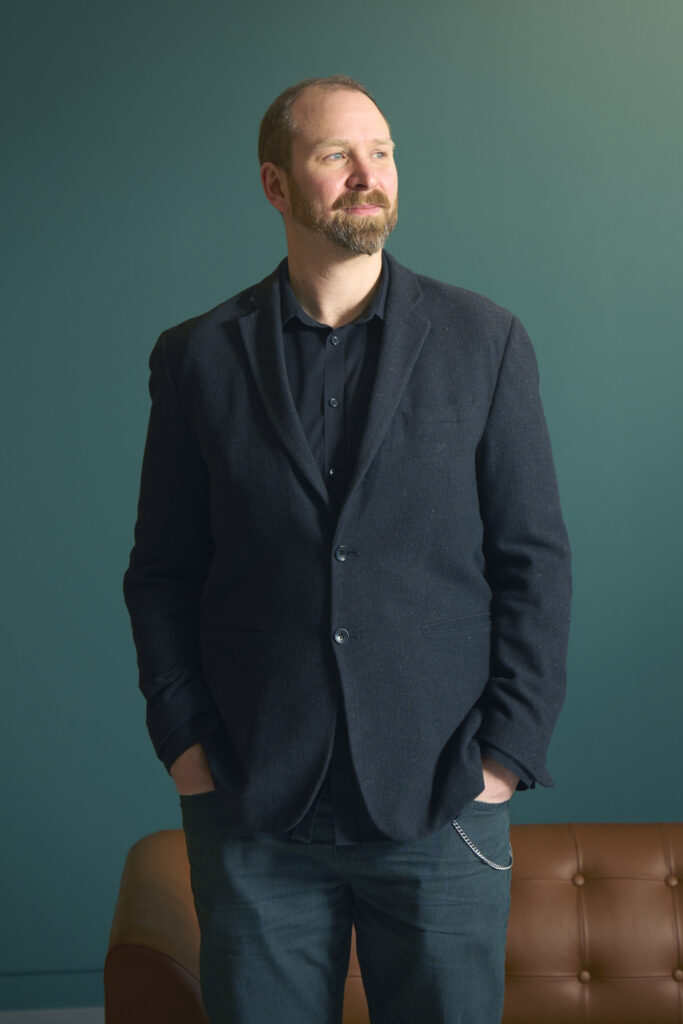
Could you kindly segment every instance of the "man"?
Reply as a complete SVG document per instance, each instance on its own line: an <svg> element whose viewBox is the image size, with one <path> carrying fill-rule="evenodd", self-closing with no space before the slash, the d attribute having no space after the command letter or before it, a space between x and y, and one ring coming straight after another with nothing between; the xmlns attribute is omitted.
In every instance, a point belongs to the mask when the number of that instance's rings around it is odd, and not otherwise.
<svg viewBox="0 0 683 1024"><path fill-rule="evenodd" d="M553 784L545 768L545 752L563 697L569 599L569 557L530 343L517 319L481 296L416 275L382 251L397 218L397 175L388 123L370 95L356 81L338 76L299 83L274 100L261 125L259 153L264 194L284 219L288 258L265 280L206 314L162 334L151 356L152 409L144 461L136 540L125 580L152 740L179 790L201 933L201 983L207 1014L215 1022L306 1024L339 1021L352 922L373 1024L492 1024L501 1018L509 890L509 801L514 790Z"/></svg>

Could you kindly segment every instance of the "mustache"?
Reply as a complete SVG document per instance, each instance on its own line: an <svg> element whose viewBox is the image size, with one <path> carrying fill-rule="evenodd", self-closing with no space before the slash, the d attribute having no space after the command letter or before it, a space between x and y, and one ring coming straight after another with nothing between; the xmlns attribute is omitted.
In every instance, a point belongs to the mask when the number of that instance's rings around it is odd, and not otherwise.
<svg viewBox="0 0 683 1024"><path fill-rule="evenodd" d="M362 192L348 192L339 197L332 206L332 210L345 209L358 206L369 205L373 205L387 209L390 208L390 202L387 196L382 192L377 190Z"/></svg>

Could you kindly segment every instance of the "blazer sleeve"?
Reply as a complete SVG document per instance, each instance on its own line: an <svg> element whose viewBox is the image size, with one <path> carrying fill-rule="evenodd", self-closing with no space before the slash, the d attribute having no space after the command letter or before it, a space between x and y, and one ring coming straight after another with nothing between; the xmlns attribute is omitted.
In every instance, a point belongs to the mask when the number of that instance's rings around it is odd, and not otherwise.
<svg viewBox="0 0 683 1024"><path fill-rule="evenodd" d="M197 443L183 411L169 362L166 335L160 337L150 357L150 392L152 403L143 462L135 542L124 578L124 596L131 620L138 661L140 688L147 702L147 725L155 750L168 769L181 752L220 726L220 718L205 685L201 669L198 628L199 604L212 552L208 475Z"/></svg>
<svg viewBox="0 0 683 1024"><path fill-rule="evenodd" d="M487 578L492 590L492 641L490 678L481 701L483 721L478 733L479 743L494 756L497 749L526 770L526 775L545 786L553 785L545 765L547 746L564 698L571 590L570 549L561 510L549 439L539 393L537 362L529 339L520 322L513 318L507 339L486 426L476 455L480 508L484 529L484 552Z"/></svg>

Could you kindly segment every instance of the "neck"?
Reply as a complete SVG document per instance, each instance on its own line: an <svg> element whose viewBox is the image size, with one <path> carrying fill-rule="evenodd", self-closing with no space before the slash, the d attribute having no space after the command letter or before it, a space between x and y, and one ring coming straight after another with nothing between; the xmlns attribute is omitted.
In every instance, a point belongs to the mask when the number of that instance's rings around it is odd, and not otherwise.
<svg viewBox="0 0 683 1024"><path fill-rule="evenodd" d="M382 266L381 250L369 256L345 252L333 243L326 243L323 247L311 243L310 236L305 247L293 244L293 240L288 238L288 264L291 287L298 302L311 317L331 327L339 327L350 322L362 313L371 300L379 283Z"/></svg>

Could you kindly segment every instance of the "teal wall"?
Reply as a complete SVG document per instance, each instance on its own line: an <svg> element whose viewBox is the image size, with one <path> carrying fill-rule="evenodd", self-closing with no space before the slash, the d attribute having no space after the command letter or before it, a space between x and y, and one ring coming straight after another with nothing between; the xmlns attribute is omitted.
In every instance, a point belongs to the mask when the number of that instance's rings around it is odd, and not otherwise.
<svg viewBox="0 0 683 1024"><path fill-rule="evenodd" d="M669 820L681 817L681 465L681 315L683 8L679 0L350 0L340 6L304 0L237 5L217 0L3 0L3 229L5 239L2 380L4 523L2 642L4 819L0 872L3 889L0 1007L101 1003L101 969L124 853L139 835L181 823L173 789L147 739L120 579L130 550L146 417L147 357L160 329L212 306L268 272L284 253L280 220L261 196L254 148L259 117L278 90L303 76L343 71L367 82L391 117L401 176L401 221L389 249L414 269L483 292L518 313L535 341L563 499L575 555L575 599L568 699L550 755L556 789L517 796L514 820Z"/></svg>

